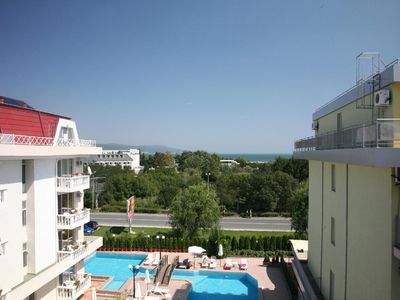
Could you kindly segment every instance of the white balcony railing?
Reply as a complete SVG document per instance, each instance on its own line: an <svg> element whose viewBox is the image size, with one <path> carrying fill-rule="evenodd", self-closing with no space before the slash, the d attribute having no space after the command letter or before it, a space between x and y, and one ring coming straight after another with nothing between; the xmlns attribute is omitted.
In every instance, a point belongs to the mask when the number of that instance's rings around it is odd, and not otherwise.
<svg viewBox="0 0 400 300"><path fill-rule="evenodd" d="M371 124L365 124L344 128L341 130L328 132L296 141L294 147L296 151L304 151L325 150L351 148L368 148L391 147L400 146L400 119L377 119L375 123Z"/></svg>
<svg viewBox="0 0 400 300"><path fill-rule="evenodd" d="M70 210L60 215L57 215L57 227L60 229L67 229L71 230L83 225L88 222L90 221L90 209L84 209L80 211L72 210Z"/></svg>
<svg viewBox="0 0 400 300"><path fill-rule="evenodd" d="M67 273L63 273L63 284L57 287L57 296L59 300L74 300L82 295L90 288L91 284L91 274L81 274Z"/></svg>
<svg viewBox="0 0 400 300"><path fill-rule="evenodd" d="M57 192L64 192L66 193L79 191L87 189L90 187L90 176L88 175L79 175L77 176L65 176L57 177Z"/></svg>
<svg viewBox="0 0 400 300"><path fill-rule="evenodd" d="M78 244L72 244L72 243L63 247L63 250L58 251L57 254L57 261L60 262L67 258L71 256L74 259L79 257L87 253L88 249L88 245L91 241L85 241L84 243Z"/></svg>
<svg viewBox="0 0 400 300"><path fill-rule="evenodd" d="M0 134L0 144L23 145L46 146L72 147L96 147L96 140L71 139L56 139L51 137L29 136L25 135L5 134Z"/></svg>

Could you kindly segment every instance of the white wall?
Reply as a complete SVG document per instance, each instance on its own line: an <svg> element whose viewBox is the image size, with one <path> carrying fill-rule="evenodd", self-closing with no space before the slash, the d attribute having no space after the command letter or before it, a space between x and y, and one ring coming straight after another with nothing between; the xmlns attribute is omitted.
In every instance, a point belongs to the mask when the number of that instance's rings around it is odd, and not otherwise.
<svg viewBox="0 0 400 300"><path fill-rule="evenodd" d="M55 278L35 292L35 299L46 300L52 300L57 299L57 293L58 277Z"/></svg>
<svg viewBox="0 0 400 300"><path fill-rule="evenodd" d="M28 268L30 273L35 273L39 272L51 264L56 262L57 242L56 217L57 208L56 179L56 159L49 159L47 160L35 160L30 162L28 169L29 179L34 179L29 187L28 192L28 234L29 264Z"/></svg>
<svg viewBox="0 0 400 300"><path fill-rule="evenodd" d="M0 289L3 289L3 294L17 284L23 280L22 249L23 236L22 223L22 183L21 185L22 164L21 160L15 161L0 161L0 189L6 189L6 200L5 205L0 205L0 239L8 241L6 248L6 254L0 256Z"/></svg>

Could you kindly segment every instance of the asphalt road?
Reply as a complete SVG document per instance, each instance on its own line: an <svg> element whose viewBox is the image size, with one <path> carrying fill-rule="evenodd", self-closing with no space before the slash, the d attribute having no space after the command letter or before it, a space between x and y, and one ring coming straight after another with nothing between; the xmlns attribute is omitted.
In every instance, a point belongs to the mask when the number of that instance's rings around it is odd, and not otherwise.
<svg viewBox="0 0 400 300"><path fill-rule="evenodd" d="M233 217L225 217L221 219L221 228L227 230L236 230L269 231L291 231L289 218L274 217L272 218L258 218L254 217L250 219L249 218ZM135 214L132 226L135 227L170 227L168 220L168 216L163 214ZM99 225L108 226L128 226L127 217L125 213L91 213L91 220L98 221Z"/></svg>

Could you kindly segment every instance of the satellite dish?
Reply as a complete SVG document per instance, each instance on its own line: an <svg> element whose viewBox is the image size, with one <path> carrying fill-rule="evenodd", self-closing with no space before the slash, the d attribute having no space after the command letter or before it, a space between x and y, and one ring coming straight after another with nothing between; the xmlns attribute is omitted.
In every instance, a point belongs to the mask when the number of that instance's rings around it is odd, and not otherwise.
<svg viewBox="0 0 400 300"><path fill-rule="evenodd" d="M87 170L89 175L92 175L93 174L91 169L89 165L87 168Z"/></svg>

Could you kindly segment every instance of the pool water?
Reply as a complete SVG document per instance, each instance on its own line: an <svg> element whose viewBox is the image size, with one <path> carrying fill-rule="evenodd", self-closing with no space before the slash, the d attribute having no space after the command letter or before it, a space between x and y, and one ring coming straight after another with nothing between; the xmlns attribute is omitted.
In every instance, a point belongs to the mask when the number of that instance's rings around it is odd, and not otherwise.
<svg viewBox="0 0 400 300"><path fill-rule="evenodd" d="M173 274L173 278L178 279L187 279L192 281L192 288L187 300L209 299L213 300L234 299L258 299L258 284L256 280L246 273L238 272L228 272L206 271L201 270L197 271L191 271L175 270Z"/></svg>
<svg viewBox="0 0 400 300"><path fill-rule="evenodd" d="M243 272L226 272L195 270L175 270L172 277L174 279L186 279L192 281L192 288L189 295L188 300L210 299L211 300L243 300L258 299L258 282L251 276ZM95 275L112 276L113 280L104 287L105 290L119 290L128 278L132 277L132 273L128 268L128 264L136 265L140 264L146 257L146 255L105 253L100 252L85 260L85 271ZM144 276L146 270L142 267L137 274L138 277ZM151 270L150 274L155 273Z"/></svg>
<svg viewBox="0 0 400 300"><path fill-rule="evenodd" d="M132 276L132 271L128 269L128 265L131 264L134 266L140 264L146 257L146 255L140 255L105 253L98 252L85 261L85 271L94 275L111 276L113 277L113 280L104 287L105 290L119 290L128 278Z"/></svg>

